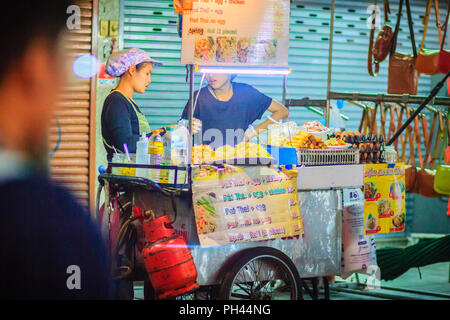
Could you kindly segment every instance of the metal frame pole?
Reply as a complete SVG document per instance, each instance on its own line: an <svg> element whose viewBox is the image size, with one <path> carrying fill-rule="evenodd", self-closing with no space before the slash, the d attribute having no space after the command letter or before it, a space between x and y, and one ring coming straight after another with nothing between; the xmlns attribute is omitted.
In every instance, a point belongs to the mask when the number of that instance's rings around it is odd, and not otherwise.
<svg viewBox="0 0 450 320"><path fill-rule="evenodd" d="M335 2L335 0L332 0L331 7L331 12L330 31L329 48L328 69L327 91L327 96L326 113L325 118L326 116L326 126L329 126L330 114L330 100L328 96L330 91L331 91L331 85L332 63L332 54L333 44L334 24Z"/></svg>
<svg viewBox="0 0 450 320"><path fill-rule="evenodd" d="M192 119L193 121L194 103L194 67L191 63L191 65L189 65L189 86L190 100L188 116L190 138L188 144L188 164L191 165L192 163L192 153L193 139L194 135L192 130L193 126Z"/></svg>
<svg viewBox="0 0 450 320"><path fill-rule="evenodd" d="M286 97L287 91L286 93L287 83L287 76L286 74L283 78L283 86L282 97L282 101L283 105L287 106L286 105Z"/></svg>

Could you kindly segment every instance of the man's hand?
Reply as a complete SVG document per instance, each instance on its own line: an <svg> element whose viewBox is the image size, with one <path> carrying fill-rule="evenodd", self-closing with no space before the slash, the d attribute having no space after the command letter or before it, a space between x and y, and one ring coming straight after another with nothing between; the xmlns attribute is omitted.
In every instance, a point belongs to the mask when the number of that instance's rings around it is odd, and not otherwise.
<svg viewBox="0 0 450 320"><path fill-rule="evenodd" d="M256 136L256 134L255 129L254 129L248 128L250 129L247 129L244 135L244 142L249 142L252 138Z"/></svg>
<svg viewBox="0 0 450 320"><path fill-rule="evenodd" d="M202 124L201 120L200 120L196 118L192 118L192 128L193 134L196 134L201 131L202 125Z"/></svg>

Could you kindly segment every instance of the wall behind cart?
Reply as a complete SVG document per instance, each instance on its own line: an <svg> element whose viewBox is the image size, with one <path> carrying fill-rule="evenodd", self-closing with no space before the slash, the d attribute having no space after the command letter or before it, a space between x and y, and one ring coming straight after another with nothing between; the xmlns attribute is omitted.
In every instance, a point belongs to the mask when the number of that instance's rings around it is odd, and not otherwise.
<svg viewBox="0 0 450 320"><path fill-rule="evenodd" d="M177 26L178 18L174 13L172 0L144 1L120 0L119 49L138 47L145 50L154 58L165 62L164 67L156 68L152 77L152 83L145 94L136 95L135 99L147 117L153 128L177 122L189 96L185 65L180 65L181 40L178 36ZM293 71L288 77L286 98L299 99L306 97L313 99L326 99L330 25L331 0L293 0L291 6L289 63ZM374 1L364 1L336 0L333 55L332 81L331 89L338 92L387 93L387 60L381 64L380 74L375 79L369 76L367 70L367 56L370 31L366 24L372 13L369 7ZM282 101L283 80L280 76L264 77L239 76L236 81L249 83L278 101ZM421 42L423 30L422 20L424 16L426 0L411 0L417 48ZM406 14L403 14L398 43L398 51L412 53ZM348 129L357 130L361 116L361 109L346 103L343 112L352 119L346 123ZM435 25L434 11L432 10L425 47L435 49L440 46ZM298 123L314 119L319 120L320 116L301 108L292 108L290 118ZM418 95L427 95L438 77L420 76ZM389 24L394 27L399 0L391 0L391 20ZM443 203L436 200L433 205L437 214L445 214ZM439 1L442 21L444 22L447 4L446 0ZM408 196L407 206L409 213L413 213L415 196ZM200 75L195 76L195 88L197 91L200 81ZM410 214L409 219L410 224L414 215ZM381 6L383 1L378 1Z"/></svg>

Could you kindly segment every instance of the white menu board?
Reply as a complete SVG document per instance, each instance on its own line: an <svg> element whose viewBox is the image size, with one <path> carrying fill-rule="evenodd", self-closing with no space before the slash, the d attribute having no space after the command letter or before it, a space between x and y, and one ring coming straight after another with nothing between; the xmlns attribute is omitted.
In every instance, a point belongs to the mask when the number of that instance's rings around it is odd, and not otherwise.
<svg viewBox="0 0 450 320"><path fill-rule="evenodd" d="M290 0L193 0L193 12L183 15L181 64L241 66L247 65L259 66L288 67Z"/></svg>

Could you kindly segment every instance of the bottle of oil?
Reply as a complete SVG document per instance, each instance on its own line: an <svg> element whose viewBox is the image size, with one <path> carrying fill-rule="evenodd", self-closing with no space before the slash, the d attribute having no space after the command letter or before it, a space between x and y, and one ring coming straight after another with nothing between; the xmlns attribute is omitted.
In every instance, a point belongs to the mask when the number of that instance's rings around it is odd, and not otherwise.
<svg viewBox="0 0 450 320"><path fill-rule="evenodd" d="M161 165L161 160L163 152L163 144L161 136L160 131L156 130L152 132L149 143L148 152L150 156L150 165ZM157 183L161 182L160 181L160 169L155 168L149 170L149 179Z"/></svg>

